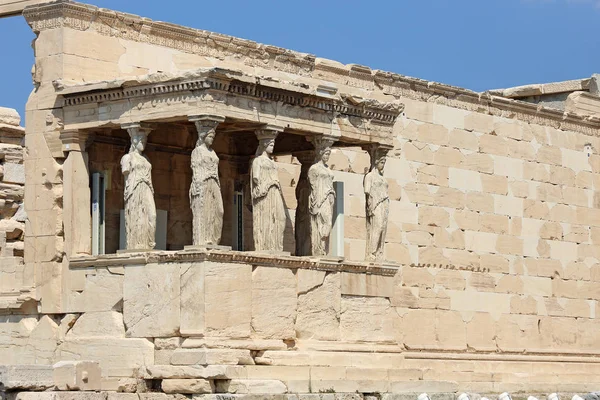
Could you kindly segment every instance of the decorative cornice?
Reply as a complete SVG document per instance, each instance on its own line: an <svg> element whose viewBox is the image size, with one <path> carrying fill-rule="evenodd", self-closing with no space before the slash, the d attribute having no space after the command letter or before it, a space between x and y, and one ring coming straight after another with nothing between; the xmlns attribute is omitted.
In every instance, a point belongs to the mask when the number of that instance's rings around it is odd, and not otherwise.
<svg viewBox="0 0 600 400"><path fill-rule="evenodd" d="M92 30L102 35L172 48L180 51L218 59L235 58L245 65L258 67L318 78L324 74L330 82L371 90L377 87L385 93L398 99L405 98L449 106L460 109L509 118L516 118L526 122L598 136L600 127L600 118L548 109L538 105L505 98L487 93L478 93L466 89L423 80L352 64L346 65L307 54L224 35L151 20L134 15L122 13L64 0L27 7L23 14L34 32L63 27L78 30Z"/></svg>
<svg viewBox="0 0 600 400"><path fill-rule="evenodd" d="M396 119L404 109L404 105L397 103L383 103L375 100L335 99L269 86L265 84L248 82L232 78L237 72L220 69L212 69L205 72L204 76L189 80L174 80L166 82L147 84L130 84L126 87L115 89L97 90L86 93L63 94L63 106L71 106L156 96L175 95L192 92L192 96L200 97L203 91L218 92L238 96L312 109L316 111L351 117L357 117L382 125L393 125ZM82 85L82 91L87 90Z"/></svg>
<svg viewBox="0 0 600 400"><path fill-rule="evenodd" d="M225 251L221 250L190 251L156 251L137 253L113 254L109 255L74 257L70 259L70 268L79 268L121 266L146 264L151 263L202 262L206 261L222 263L235 263L294 269L307 269L334 272L348 272L387 276L394 276L399 270L399 266L353 262L345 260L338 262L315 258L265 254L254 252Z"/></svg>

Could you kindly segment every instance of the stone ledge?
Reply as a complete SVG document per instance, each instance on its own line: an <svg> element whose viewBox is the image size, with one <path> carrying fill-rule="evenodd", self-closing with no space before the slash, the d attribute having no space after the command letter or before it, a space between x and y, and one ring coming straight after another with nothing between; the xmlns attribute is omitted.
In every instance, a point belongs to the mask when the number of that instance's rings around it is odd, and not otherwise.
<svg viewBox="0 0 600 400"><path fill-rule="evenodd" d="M204 251L191 251L155 251L136 253L103 255L95 256L79 256L70 258L70 268L75 269L98 267L109 267L139 265L154 263L201 262L231 263L280 268L318 270L332 272L348 272L387 276L395 276L399 269L400 265L384 265L343 260L339 262L329 262L318 258L289 256L276 256L254 252L208 250Z"/></svg>

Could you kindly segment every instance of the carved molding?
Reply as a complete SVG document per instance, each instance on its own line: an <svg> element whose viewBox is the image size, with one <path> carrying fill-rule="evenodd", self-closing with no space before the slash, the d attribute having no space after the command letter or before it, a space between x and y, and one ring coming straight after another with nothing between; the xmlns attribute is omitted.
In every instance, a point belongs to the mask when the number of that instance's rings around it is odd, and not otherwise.
<svg viewBox="0 0 600 400"><path fill-rule="evenodd" d="M93 139L93 134L87 131L67 129L60 132L59 134L59 138L62 144L62 151L65 153L72 151L77 151L81 152L85 151L87 147Z"/></svg>
<svg viewBox="0 0 600 400"><path fill-rule="evenodd" d="M149 135L153 128L148 124L140 122L133 122L135 123L122 124L121 127L122 129L126 130L131 138L142 135L147 136Z"/></svg>
<svg viewBox="0 0 600 400"><path fill-rule="evenodd" d="M221 116L206 114L208 115L195 115L189 116L188 120L194 123L196 127L198 135L202 137L206 135L211 131L215 130L219 124L225 122L225 117Z"/></svg>
<svg viewBox="0 0 600 400"><path fill-rule="evenodd" d="M406 98L450 106L460 109L509 118L516 118L522 121L597 136L600 128L600 117L579 115L493 95L489 93L478 93L466 89L418 79L354 64L346 65L330 60L316 58L315 56L216 33L184 27L162 22L157 22L134 15L103 9L88 5L61 0L53 3L33 6L26 8L23 15L36 34L42 30L66 27L77 30L93 30L102 35L167 47L190 53L221 59L232 57L243 57L245 65L263 67L318 78L325 74L330 81L363 88L380 87L384 93L399 98Z"/></svg>
<svg viewBox="0 0 600 400"><path fill-rule="evenodd" d="M224 251L219 250L180 251L162 252L155 251L147 252L92 256L74 257L70 259L70 268L103 267L137 265L152 263L183 262L202 262L206 261L222 263L237 263L271 267L298 269L308 269L335 272L343 272L362 273L376 275L393 276L400 270L398 265L386 265L345 261L329 261L316 258L304 257L271 255L252 252Z"/></svg>
<svg viewBox="0 0 600 400"><path fill-rule="evenodd" d="M355 104L345 100L334 99L266 86L266 85L240 81L229 77L223 77L224 71L207 71L204 77L183 81L179 80L154 84L146 84L117 89L111 89L89 93L63 94L63 106L74 106L95 103L170 95L174 97L185 92L192 92L190 97L201 98L206 91L215 93L230 94L241 97L248 97L264 101L312 109L320 112L351 117L357 117L373 123L390 126L394 124L397 118L404 108L403 104L389 103L383 103L373 100Z"/></svg>

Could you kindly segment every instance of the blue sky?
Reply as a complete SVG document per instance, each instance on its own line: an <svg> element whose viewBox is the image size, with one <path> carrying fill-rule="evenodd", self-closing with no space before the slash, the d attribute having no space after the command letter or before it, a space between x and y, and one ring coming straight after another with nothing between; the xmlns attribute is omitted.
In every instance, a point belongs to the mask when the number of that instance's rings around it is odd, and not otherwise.
<svg viewBox="0 0 600 400"><path fill-rule="evenodd" d="M600 70L600 0L369 0L309 0L295 1L255 0L251 1L233 0L207 1L203 0L92 0L90 4L145 16L149 18L222 33L309 53L347 63L354 63L480 91L496 88L587 77ZM34 59L30 44L34 36L22 17L0 19L0 105L15 108L22 113L32 87L30 71Z"/></svg>

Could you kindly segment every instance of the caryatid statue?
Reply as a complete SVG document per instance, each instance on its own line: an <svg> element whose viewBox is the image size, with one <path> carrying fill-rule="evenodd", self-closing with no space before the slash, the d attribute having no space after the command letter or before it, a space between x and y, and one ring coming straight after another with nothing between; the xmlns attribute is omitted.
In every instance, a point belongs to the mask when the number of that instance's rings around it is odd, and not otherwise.
<svg viewBox="0 0 600 400"><path fill-rule="evenodd" d="M131 144L128 154L122 157L121 162L122 172L125 178L124 201L126 250L146 250L155 248L156 220L156 209L151 174L152 166L149 160L143 153L147 143L147 139L150 132L149 128L139 123L134 123L121 126L127 130L131 139Z"/></svg>
<svg viewBox="0 0 600 400"><path fill-rule="evenodd" d="M221 240L224 210L218 170L219 164L219 158L211 147L215 138L217 125L224 121L223 117L207 115L191 116L189 120L195 123L198 134L196 145L191 155L192 181L190 188L189 195L193 218L193 246L218 245Z"/></svg>
<svg viewBox="0 0 600 400"><path fill-rule="evenodd" d="M328 254L329 250L329 241L333 223L333 217L335 197L335 193L333 183L334 176L328 165L333 139L321 137L314 137L312 141L315 147L315 161L308 171L308 181L310 186L309 205L310 223L311 255L316 256L323 256Z"/></svg>
<svg viewBox="0 0 600 400"><path fill-rule="evenodd" d="M388 184L383 175L388 149L382 148L377 146L373 146L370 151L371 155L371 171L365 175L364 182L364 190L366 198L366 226L367 230L366 251L366 259L370 261L382 261L384 256L384 249L389 213L389 205Z"/></svg>
<svg viewBox="0 0 600 400"><path fill-rule="evenodd" d="M283 238L286 222L286 217L282 191L278 176L278 168L272 157L276 136L282 129L278 127L266 126L268 127L255 131L259 142L255 157L251 164L251 194L253 210L253 231L255 251L283 252Z"/></svg>

